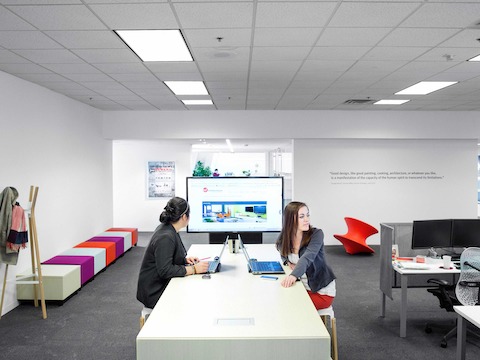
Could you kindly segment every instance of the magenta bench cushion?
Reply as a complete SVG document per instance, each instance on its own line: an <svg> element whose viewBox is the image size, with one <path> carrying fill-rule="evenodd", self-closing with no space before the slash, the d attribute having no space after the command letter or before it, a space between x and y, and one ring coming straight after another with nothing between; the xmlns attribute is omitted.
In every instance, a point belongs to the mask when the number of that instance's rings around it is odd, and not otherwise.
<svg viewBox="0 0 480 360"><path fill-rule="evenodd" d="M80 265L81 286L84 284L94 276L94 256L66 256L60 255L52 258L42 263L45 264L50 264L73 265Z"/></svg>
<svg viewBox="0 0 480 360"><path fill-rule="evenodd" d="M122 255L123 255L124 251L124 238L122 237L114 237L106 236L104 237L100 236L96 236L86 241L89 242L114 242L115 244L115 252L116 256L115 257L116 259Z"/></svg>

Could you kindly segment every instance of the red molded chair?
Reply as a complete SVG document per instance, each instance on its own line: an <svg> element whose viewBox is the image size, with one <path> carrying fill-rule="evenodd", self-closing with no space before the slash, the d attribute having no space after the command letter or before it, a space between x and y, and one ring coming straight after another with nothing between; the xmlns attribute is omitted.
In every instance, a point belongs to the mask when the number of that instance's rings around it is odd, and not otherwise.
<svg viewBox="0 0 480 360"><path fill-rule="evenodd" d="M362 253L374 253L375 251L370 247L366 243L366 239L370 236L374 234L378 233L378 230L372 226L355 218L345 217L345 220L348 228L348 232L343 235L334 235L334 237L340 241L343 245L347 253L351 254Z"/></svg>

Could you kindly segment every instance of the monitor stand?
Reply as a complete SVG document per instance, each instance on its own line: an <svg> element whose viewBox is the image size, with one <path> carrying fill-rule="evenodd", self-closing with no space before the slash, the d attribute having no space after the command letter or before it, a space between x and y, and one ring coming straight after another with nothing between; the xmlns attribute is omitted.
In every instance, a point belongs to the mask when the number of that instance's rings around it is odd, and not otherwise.
<svg viewBox="0 0 480 360"><path fill-rule="evenodd" d="M263 240L263 236L261 232L241 232L237 233L222 232L209 233L209 244L223 244L227 236L231 239L236 239L240 235L243 243L248 244L262 244Z"/></svg>

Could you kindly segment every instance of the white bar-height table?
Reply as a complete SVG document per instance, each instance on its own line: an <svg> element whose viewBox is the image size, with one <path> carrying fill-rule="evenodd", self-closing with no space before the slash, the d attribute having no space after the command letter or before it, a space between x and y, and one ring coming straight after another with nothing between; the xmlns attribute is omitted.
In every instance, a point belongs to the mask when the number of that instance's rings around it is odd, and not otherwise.
<svg viewBox="0 0 480 360"><path fill-rule="evenodd" d="M455 268L451 269L444 269L440 267L443 265L443 260L439 259L427 259L428 269L404 269L399 267L394 264L393 267L396 272L400 274L401 288L400 318L400 337L405 338L406 336L407 312L407 304L408 280L409 276L422 275L456 274L460 273L460 270Z"/></svg>
<svg viewBox="0 0 480 360"><path fill-rule="evenodd" d="M306 359L330 360L330 336L313 305L302 284L298 281L292 288L284 288L279 284L284 275L278 275L278 281L264 280L259 276L248 273L246 261L242 253L233 254L228 252L228 247L222 257L221 272L212 274L210 279L204 279L202 275L197 275L172 279L137 337L137 360L170 359L182 360L220 359L239 360L274 359L279 360ZM273 244L247 245L249 255L260 260L281 260ZM201 258L218 256L222 245L202 245L191 245L188 254Z"/></svg>
<svg viewBox="0 0 480 360"><path fill-rule="evenodd" d="M454 311L458 314L457 331L457 347L456 360L465 360L466 350L467 321L471 323L480 328L480 306L454 306Z"/></svg>

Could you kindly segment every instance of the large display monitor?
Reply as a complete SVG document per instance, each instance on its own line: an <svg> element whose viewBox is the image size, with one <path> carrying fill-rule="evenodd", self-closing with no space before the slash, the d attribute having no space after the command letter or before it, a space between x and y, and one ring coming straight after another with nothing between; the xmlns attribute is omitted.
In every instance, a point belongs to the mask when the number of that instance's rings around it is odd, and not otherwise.
<svg viewBox="0 0 480 360"><path fill-rule="evenodd" d="M452 222L452 247L480 247L480 219L453 219Z"/></svg>
<svg viewBox="0 0 480 360"><path fill-rule="evenodd" d="M412 245L412 249L439 248L444 248L451 247L452 219L446 220L425 220L413 221Z"/></svg>
<svg viewBox="0 0 480 360"><path fill-rule="evenodd" d="M282 223L284 187L283 177L187 177L187 197L190 207L190 219L187 232L204 232L208 233L217 232L233 233L246 232L276 232L281 231Z"/></svg>

